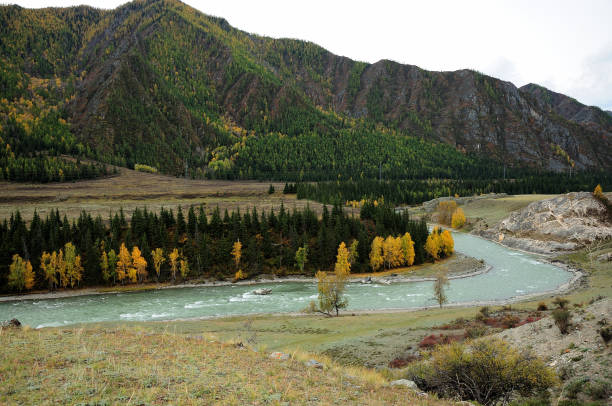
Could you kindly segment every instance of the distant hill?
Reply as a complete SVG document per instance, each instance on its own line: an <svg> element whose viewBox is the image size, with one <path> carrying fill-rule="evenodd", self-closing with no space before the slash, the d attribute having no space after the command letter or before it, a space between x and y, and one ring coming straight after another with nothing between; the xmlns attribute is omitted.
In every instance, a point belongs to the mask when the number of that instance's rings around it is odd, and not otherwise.
<svg viewBox="0 0 612 406"><path fill-rule="evenodd" d="M571 102L544 104L543 92L529 86L518 89L512 84L473 71L433 72L384 60L371 65L335 55L310 42L257 36L233 28L224 19L208 16L176 0L134 1L109 12L88 7L29 9L13 6L0 6L0 91L0 124L15 117L28 133L42 117L54 122L38 132L36 147L44 150L63 138L53 134L69 129L76 139L64 148L101 161L129 166L142 162L168 173L214 174L238 177L263 177L286 173L305 178L376 177L380 171L390 177L468 176L492 176L504 165L564 171L573 163L577 169L612 169L612 142L609 125L593 107L577 108ZM5 141L19 137L4 134Z"/></svg>

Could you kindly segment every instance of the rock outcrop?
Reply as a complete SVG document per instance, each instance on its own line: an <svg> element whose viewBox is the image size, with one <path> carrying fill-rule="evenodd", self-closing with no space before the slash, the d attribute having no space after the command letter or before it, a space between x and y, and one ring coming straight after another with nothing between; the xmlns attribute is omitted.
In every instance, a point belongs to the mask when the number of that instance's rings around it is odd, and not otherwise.
<svg viewBox="0 0 612 406"><path fill-rule="evenodd" d="M612 224L608 221L607 208L590 193L586 192L571 193L553 198L532 203L523 209L515 212L490 229L476 232L480 235L511 247L542 254L550 254L556 252L573 250L591 242L612 237Z"/></svg>

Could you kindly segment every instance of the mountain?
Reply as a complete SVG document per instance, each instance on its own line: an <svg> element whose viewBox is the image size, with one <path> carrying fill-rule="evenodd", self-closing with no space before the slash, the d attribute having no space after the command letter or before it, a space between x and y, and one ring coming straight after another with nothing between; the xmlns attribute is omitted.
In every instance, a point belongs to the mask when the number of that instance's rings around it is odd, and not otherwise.
<svg viewBox="0 0 612 406"><path fill-rule="evenodd" d="M29 9L13 6L0 6L0 91L0 121L5 129L23 126L26 133L38 134L33 145L57 151L76 152L106 162L130 166L136 163L150 164L167 173L228 174L239 177L264 177L280 173L314 179L344 176L377 176L380 171L394 177L465 176L489 176L503 166L563 171L573 165L579 169L612 169L612 140L605 124L578 118L588 114L561 114L556 106L543 103L530 87L518 89L512 84L473 71L433 72L385 60L370 64L335 55L310 42L262 37L233 28L224 19L208 16L176 0L135 1L108 12L88 7ZM4 139L20 142L17 136L5 133Z"/></svg>

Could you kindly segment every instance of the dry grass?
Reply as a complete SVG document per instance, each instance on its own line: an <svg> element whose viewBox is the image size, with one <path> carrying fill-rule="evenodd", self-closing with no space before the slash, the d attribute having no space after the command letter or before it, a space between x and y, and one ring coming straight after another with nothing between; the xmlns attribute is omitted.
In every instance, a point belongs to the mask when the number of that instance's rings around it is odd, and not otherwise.
<svg viewBox="0 0 612 406"><path fill-rule="evenodd" d="M76 328L70 329L21 330L11 329L0 331L0 404L182 404L283 404L360 404L367 405L404 403L415 404L447 404L434 399L424 399L405 389L388 387L378 373L360 368L343 368L322 357L316 357L326 365L322 370L306 367L303 362L312 356L297 351L289 361L270 360L267 353L254 352L244 347L216 342L205 336L181 336L166 332L146 333L135 328Z"/></svg>
<svg viewBox="0 0 612 406"><path fill-rule="evenodd" d="M31 184L0 182L0 187L3 192L0 197L0 220L7 218L18 208L26 220L31 219L35 209L43 217L56 208L70 219L78 217L83 209L94 216L99 215L106 221L109 212L116 212L123 208L128 218L134 209L145 207L156 212L162 207L176 209L179 205L184 209L202 204L210 211L218 205L223 212L226 208L230 211L238 209L245 210L256 206L258 210L277 208L283 203L288 209L305 207L308 203L314 211L320 212L322 207L319 203L303 200L297 200L294 195L282 195L284 184L272 182L277 192L272 195L267 194L270 182L246 181L194 180L171 177L163 175L138 172L120 167L120 175L102 179L65 183Z"/></svg>
<svg viewBox="0 0 612 406"><path fill-rule="evenodd" d="M482 219L491 226L508 216L512 212L523 208L533 202L555 197L556 195L531 194L529 195L514 195L501 198L477 200L462 206L466 216L469 220Z"/></svg>

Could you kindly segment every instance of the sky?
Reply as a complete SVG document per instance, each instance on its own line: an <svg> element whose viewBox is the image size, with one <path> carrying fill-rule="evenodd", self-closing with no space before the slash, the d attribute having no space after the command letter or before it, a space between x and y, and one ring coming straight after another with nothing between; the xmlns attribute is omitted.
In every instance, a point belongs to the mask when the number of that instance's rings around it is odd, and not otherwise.
<svg viewBox="0 0 612 406"><path fill-rule="evenodd" d="M382 0L312 0L306 1L276 0L185 0L187 4L207 14L223 17L233 26L248 32L278 38L295 38L314 42L336 54L371 63L384 59L415 65L428 70L444 71L471 68L513 83L518 87L532 82L573 97L583 103L612 111L612 0L568 0L422 0L418 1ZM17 4L26 7L66 6L84 4L102 8L113 8L126 2L119 0L18 0Z"/></svg>

